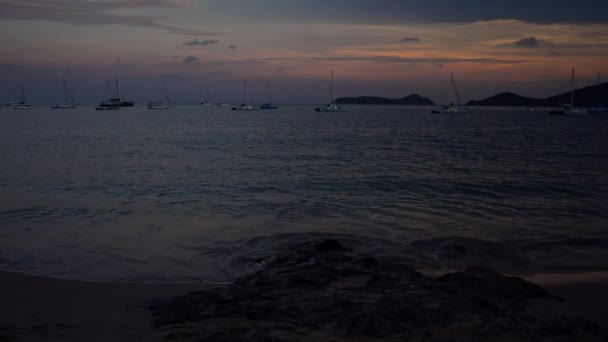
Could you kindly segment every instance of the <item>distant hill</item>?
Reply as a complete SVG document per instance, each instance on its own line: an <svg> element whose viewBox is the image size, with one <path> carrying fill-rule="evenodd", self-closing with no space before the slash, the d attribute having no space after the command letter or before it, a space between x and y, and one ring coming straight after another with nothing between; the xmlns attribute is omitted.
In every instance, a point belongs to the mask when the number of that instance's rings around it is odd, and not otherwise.
<svg viewBox="0 0 608 342"><path fill-rule="evenodd" d="M344 97L336 99L336 103L341 104L382 104L405 105L434 105L433 101L429 99L416 94L411 95L407 96L400 99L392 99L380 97L367 96L355 97Z"/></svg>
<svg viewBox="0 0 608 342"><path fill-rule="evenodd" d="M542 99L526 97L512 93L504 92L479 101L471 100L465 105L470 106L525 106L529 107L544 106L554 106L562 104L569 104L570 100L571 92L567 92L562 94ZM608 100L608 83L604 83L599 85L591 86L575 90L574 97L574 102L575 106L589 107L592 106L601 106L606 104Z"/></svg>

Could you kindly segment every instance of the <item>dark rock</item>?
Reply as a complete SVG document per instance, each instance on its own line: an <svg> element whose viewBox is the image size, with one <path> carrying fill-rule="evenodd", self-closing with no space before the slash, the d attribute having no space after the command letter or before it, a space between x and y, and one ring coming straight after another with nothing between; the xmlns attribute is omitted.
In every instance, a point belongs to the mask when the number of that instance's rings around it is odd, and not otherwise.
<svg viewBox="0 0 608 342"><path fill-rule="evenodd" d="M550 299L545 289L519 278L506 276L484 268L472 268L465 271L447 274L436 279L424 275L404 263L402 258L384 258L381 262L373 257L360 255L337 240L327 240L300 242L287 248L262 270L240 279L229 286L201 292L192 293L152 307L158 326L187 324L190 329L194 323L201 327L196 336L202 341L289 341L304 340L327 341L406 340L446 341L493 340L605 340L608 335L601 329L581 320L551 321L525 313L529 299L542 297ZM467 247L449 253L469 253Z"/></svg>
<svg viewBox="0 0 608 342"><path fill-rule="evenodd" d="M340 251L346 248L336 240L325 240L315 245L315 249L320 253L330 252L335 251Z"/></svg>
<svg viewBox="0 0 608 342"><path fill-rule="evenodd" d="M172 332L165 336L165 340L174 341L176 341L188 339L193 337L197 335L196 334L192 332L186 331L181 331L177 332Z"/></svg>

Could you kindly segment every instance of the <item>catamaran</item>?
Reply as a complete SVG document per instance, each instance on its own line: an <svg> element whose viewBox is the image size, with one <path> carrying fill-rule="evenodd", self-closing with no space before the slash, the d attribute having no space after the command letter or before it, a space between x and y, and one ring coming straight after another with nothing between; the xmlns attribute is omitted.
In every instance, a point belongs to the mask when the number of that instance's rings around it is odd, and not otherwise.
<svg viewBox="0 0 608 342"><path fill-rule="evenodd" d="M572 89L570 95L570 104L565 104L560 108L551 110L549 113L553 115L582 115L587 114L587 110L580 108L575 108L574 104L575 96L576 83L575 74L575 70L573 66L571 74L571 83Z"/></svg>
<svg viewBox="0 0 608 342"><path fill-rule="evenodd" d="M16 105L12 108L17 110L30 109L31 107L30 105L26 104L25 93L24 88L22 83L21 85L21 101L16 104Z"/></svg>
<svg viewBox="0 0 608 342"><path fill-rule="evenodd" d="M441 108L432 110L432 113L468 113L467 109L462 107L461 104L460 98L453 73L451 73L451 82L457 101L457 107L453 104L448 105Z"/></svg>
<svg viewBox="0 0 608 342"><path fill-rule="evenodd" d="M65 77L62 77L62 83L64 95L64 101L63 103L59 103L52 106L51 105L51 109L73 109L77 108L77 107L69 89L66 82Z"/></svg>
<svg viewBox="0 0 608 342"><path fill-rule="evenodd" d="M107 100L106 100L101 104L95 107L96 110L117 110L121 107L119 103L120 102L115 101L112 87L109 80L106 81L107 95Z"/></svg>
<svg viewBox="0 0 608 342"><path fill-rule="evenodd" d="M348 108L344 107L341 107L336 104L336 102L334 94L334 70L331 71L330 90L330 104L329 104L324 107L316 107L315 110L317 112L348 112Z"/></svg>
<svg viewBox="0 0 608 342"><path fill-rule="evenodd" d="M134 106L134 101L124 101L122 97L122 93L120 77L120 59L121 58L117 57L117 68L115 80L116 86L116 95L112 98L108 99L99 105L99 107L130 107Z"/></svg>
<svg viewBox="0 0 608 342"><path fill-rule="evenodd" d="M167 104L165 104L161 101L149 102L148 105L148 109L169 109L172 104L170 99L163 79L161 77L161 83L163 92L167 102Z"/></svg>
<svg viewBox="0 0 608 342"><path fill-rule="evenodd" d="M244 82L244 83L245 103L241 104L241 105L236 107L232 107L232 110L247 111L257 110L260 109L256 107L249 104L248 95L247 83L247 79L245 77Z"/></svg>

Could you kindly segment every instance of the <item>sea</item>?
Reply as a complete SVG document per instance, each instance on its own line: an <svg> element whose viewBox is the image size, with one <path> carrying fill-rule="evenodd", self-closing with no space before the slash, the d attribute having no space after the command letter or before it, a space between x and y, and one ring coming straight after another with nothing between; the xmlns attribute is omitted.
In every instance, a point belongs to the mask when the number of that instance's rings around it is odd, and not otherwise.
<svg viewBox="0 0 608 342"><path fill-rule="evenodd" d="M278 110L244 112L222 107L177 105L168 110L147 110L144 105L112 111L95 111L93 105L65 111L36 106L29 110L0 109L0 270L61 278L108 282L174 283L195 281L226 282L259 269L279 251L309 239L340 239L364 254L385 258L400 255L417 268L436 271L483 266L515 274L598 272L608 270L608 115L552 116L545 110L527 111L511 108L471 108L467 114L431 114L431 106L351 106L347 113L314 113L314 105L281 105Z"/></svg>

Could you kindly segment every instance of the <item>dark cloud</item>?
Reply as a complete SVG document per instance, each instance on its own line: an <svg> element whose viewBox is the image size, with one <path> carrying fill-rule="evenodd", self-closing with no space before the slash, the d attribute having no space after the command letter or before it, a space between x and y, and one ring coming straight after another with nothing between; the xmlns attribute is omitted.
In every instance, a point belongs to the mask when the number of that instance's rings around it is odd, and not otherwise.
<svg viewBox="0 0 608 342"><path fill-rule="evenodd" d="M231 50L236 50L238 47L235 45L230 45L228 48Z"/></svg>
<svg viewBox="0 0 608 342"><path fill-rule="evenodd" d="M580 53L580 50L585 49L608 47L608 44L600 43L595 43L565 42L561 42L557 43L553 41L544 39L540 39L533 36L529 36L515 41L510 43L500 44L496 47L511 48L515 47L523 50L526 49L538 49L542 48L547 49L553 49L568 50L572 52Z"/></svg>
<svg viewBox="0 0 608 342"><path fill-rule="evenodd" d="M379 0L375 1L363 0L303 0L206 0L204 6L209 9L243 17L272 18L276 21L292 21L300 19L309 22L333 22L399 24L405 24L411 22L471 22L483 20L512 19L538 23L608 23L608 0L586 0L582 1L562 0L512 0L503 2L472 0L449 1L441 0L412 1L402 0Z"/></svg>
<svg viewBox="0 0 608 342"><path fill-rule="evenodd" d="M184 0L95 0L88 1L73 0L0 0L0 19L23 20L34 20L58 22L76 25L110 25L114 24L138 27L149 27L182 34L195 35L218 35L222 33L197 30L163 24L155 18L139 15L120 15L112 12L119 9L138 8L173 7L180 6L190 3L190 1Z"/></svg>
<svg viewBox="0 0 608 342"><path fill-rule="evenodd" d="M184 42L184 45L191 46L199 46L203 47L211 45L217 44L221 41L217 40L199 40L198 38L190 41Z"/></svg>
<svg viewBox="0 0 608 342"><path fill-rule="evenodd" d="M190 64L194 63L198 61L200 59L194 56L188 56L183 59L183 63Z"/></svg>
<svg viewBox="0 0 608 342"><path fill-rule="evenodd" d="M524 48L532 48L537 47L541 44L542 40L540 40L534 37L526 37L528 38L523 38L513 43L514 46Z"/></svg>
<svg viewBox="0 0 608 342"><path fill-rule="evenodd" d="M416 37L405 37L407 38L402 38L400 41L400 43L416 43L421 41L421 39Z"/></svg>

